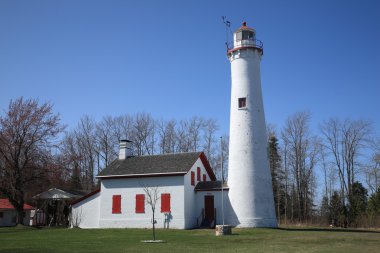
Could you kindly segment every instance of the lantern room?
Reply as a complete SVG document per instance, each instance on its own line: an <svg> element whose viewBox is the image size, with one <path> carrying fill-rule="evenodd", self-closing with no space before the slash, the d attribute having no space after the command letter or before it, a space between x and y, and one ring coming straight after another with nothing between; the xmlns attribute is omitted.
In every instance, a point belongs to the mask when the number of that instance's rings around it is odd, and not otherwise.
<svg viewBox="0 0 380 253"><path fill-rule="evenodd" d="M246 22L243 22L241 27L237 29L234 33L233 38L233 47L229 47L228 49L228 53L230 53L236 50L244 48L254 48L258 49L262 51L262 46L263 48L262 42L256 39L256 33L255 29L247 26Z"/></svg>
<svg viewBox="0 0 380 253"><path fill-rule="evenodd" d="M247 26L246 23L247 22L243 22L241 27L236 30L234 34L234 48L243 46L248 45L253 45L255 44L256 34L254 29Z"/></svg>

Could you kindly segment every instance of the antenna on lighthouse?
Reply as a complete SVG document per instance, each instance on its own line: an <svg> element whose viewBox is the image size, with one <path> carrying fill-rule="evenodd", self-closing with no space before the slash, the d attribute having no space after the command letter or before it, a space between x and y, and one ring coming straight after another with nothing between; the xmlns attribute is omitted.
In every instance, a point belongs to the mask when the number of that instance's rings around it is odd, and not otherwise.
<svg viewBox="0 0 380 253"><path fill-rule="evenodd" d="M227 20L226 21L226 16L222 16L223 23L225 24L226 36L226 41L225 43L227 51L228 51L228 31L230 28L231 22Z"/></svg>

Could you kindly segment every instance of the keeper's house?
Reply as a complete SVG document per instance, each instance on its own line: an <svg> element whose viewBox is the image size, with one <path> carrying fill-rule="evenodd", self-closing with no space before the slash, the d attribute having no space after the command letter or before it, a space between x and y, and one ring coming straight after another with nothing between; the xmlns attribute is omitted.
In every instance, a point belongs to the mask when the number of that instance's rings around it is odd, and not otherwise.
<svg viewBox="0 0 380 253"><path fill-rule="evenodd" d="M77 226L83 228L147 228L152 226L152 212L151 207L148 203L149 199L147 192L157 190L159 199L157 201L155 214L156 226L183 229L205 226L211 227L221 220L221 215L217 214L216 210L221 210L221 182L217 181L206 157L203 152L181 153L145 156L131 156L130 141L121 141L119 158L114 161L97 176L100 181L100 189L89 194L72 203L72 226ZM225 207L228 204L228 188L224 188Z"/></svg>

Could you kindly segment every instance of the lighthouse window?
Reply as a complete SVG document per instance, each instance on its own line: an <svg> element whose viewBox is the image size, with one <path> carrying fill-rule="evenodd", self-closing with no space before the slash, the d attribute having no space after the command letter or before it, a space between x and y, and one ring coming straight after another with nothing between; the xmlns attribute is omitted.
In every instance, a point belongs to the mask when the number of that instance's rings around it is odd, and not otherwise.
<svg viewBox="0 0 380 253"><path fill-rule="evenodd" d="M242 31L242 40L252 40L254 36L253 32L251 31Z"/></svg>
<svg viewBox="0 0 380 253"><path fill-rule="evenodd" d="M246 108L246 97L241 97L243 98L239 98L238 101L238 108Z"/></svg>
<svg viewBox="0 0 380 253"><path fill-rule="evenodd" d="M242 40L242 32L237 32L236 35L236 40L238 41Z"/></svg>

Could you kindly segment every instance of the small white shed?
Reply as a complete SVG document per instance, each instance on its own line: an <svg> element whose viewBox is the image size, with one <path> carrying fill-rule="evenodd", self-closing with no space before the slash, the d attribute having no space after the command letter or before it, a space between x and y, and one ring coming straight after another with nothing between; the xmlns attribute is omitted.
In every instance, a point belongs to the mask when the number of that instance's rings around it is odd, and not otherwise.
<svg viewBox="0 0 380 253"><path fill-rule="evenodd" d="M10 203L8 199L4 198L0 200L0 227L5 226L15 226L17 223L17 212L13 205ZM28 226L33 225L33 219L35 211L34 207L27 204L24 204L24 208L25 214L23 221L23 225L27 225Z"/></svg>

